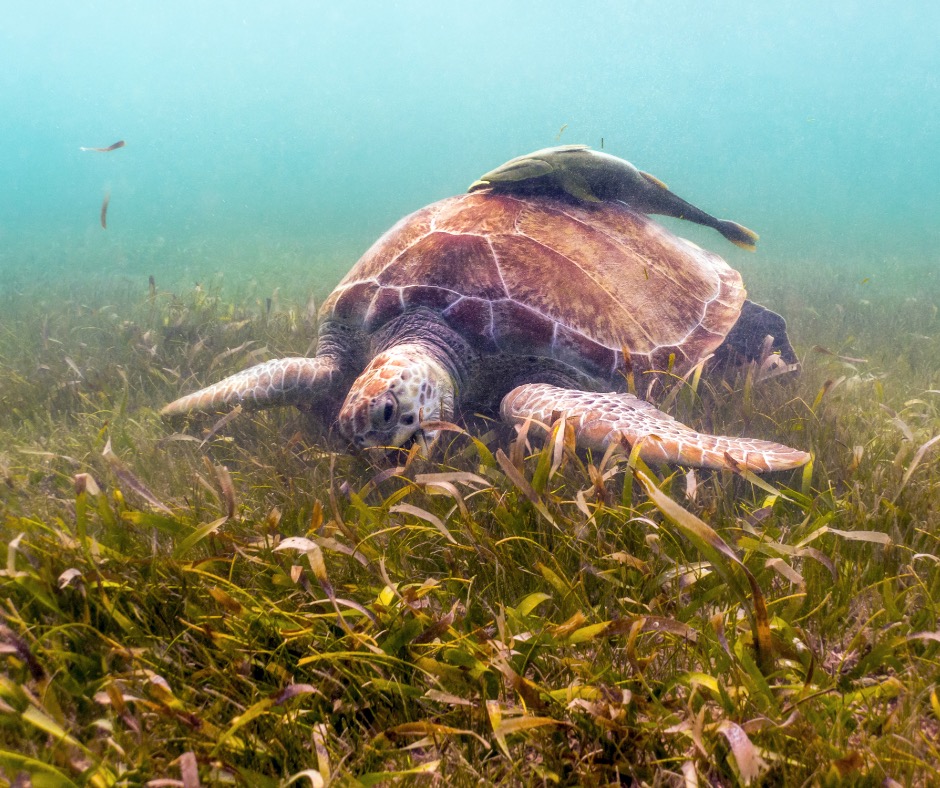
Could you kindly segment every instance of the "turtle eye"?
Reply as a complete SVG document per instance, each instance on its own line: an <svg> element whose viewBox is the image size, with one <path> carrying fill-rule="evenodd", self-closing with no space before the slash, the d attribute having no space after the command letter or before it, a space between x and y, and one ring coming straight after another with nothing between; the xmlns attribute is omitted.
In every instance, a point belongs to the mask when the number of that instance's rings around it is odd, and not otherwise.
<svg viewBox="0 0 940 788"><path fill-rule="evenodd" d="M384 395L373 405L371 413L371 418L374 429L386 429L394 422L397 417L398 411L398 403L396 397L390 391Z"/></svg>

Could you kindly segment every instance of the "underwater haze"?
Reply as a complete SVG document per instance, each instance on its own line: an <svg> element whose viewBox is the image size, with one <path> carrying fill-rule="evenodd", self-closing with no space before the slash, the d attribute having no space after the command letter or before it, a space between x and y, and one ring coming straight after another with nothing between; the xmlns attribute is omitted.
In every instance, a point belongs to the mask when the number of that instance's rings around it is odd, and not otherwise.
<svg viewBox="0 0 940 788"><path fill-rule="evenodd" d="M940 785L940 0L412 0L129 0L7 0L0 11L0 786L315 785ZM734 326L736 284L726 273L703 320L700 258L661 251L643 292L544 268L508 274L514 292L554 318L552 359L541 361L545 321L494 307L492 329L511 353L470 352L480 308L452 312L467 332L434 333L439 320L397 320L369 334L334 319L317 361L294 362L318 350L317 306L380 236L404 216L467 188L507 160L550 146L582 143L629 161L702 210L760 233L754 253L691 221L653 217L740 270L750 299L787 319L787 328L748 306ZM586 318L604 290L634 312ZM655 346L648 355L629 343L628 316ZM405 452L367 448L371 443L414 440ZM603 349L583 331L625 340ZM527 385L542 382L568 383L588 391ZM480 264L477 292L493 292ZM586 261L604 246L591 234Z"/></svg>
<svg viewBox="0 0 940 788"><path fill-rule="evenodd" d="M226 287L256 279L297 297L326 294L363 251L396 219L435 200L464 190L476 177L511 157L559 143L586 143L631 161L665 181L673 191L715 215L741 222L762 235L757 255L741 252L707 229L672 221L669 226L721 254L744 271L750 285L776 292L814 287L813 277L844 278L846 288L890 289L937 297L940 137L940 5L930 2L792 2L783 4L671 2L438 2L296 2L30 3L5 8L0 34L0 293L29 296L31 285L121 277L145 285L151 273L165 287L186 287L224 272ZM81 151L119 141L127 146L108 153ZM104 194L111 194L106 230L99 220Z"/></svg>

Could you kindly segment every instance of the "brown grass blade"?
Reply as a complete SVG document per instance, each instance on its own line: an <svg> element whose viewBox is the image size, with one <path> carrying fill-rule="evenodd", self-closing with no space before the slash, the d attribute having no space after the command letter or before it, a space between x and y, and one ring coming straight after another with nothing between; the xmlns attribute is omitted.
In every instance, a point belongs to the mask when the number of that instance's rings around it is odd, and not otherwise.
<svg viewBox="0 0 940 788"><path fill-rule="evenodd" d="M171 516L173 512L156 497L143 482L138 479L120 460L112 451L110 439L109 439L102 453L116 477L127 487L155 508Z"/></svg>
<svg viewBox="0 0 940 788"><path fill-rule="evenodd" d="M920 446L905 473L900 484L897 492L892 500L896 502L902 490L905 488L914 472L923 459L927 451L933 446L940 442L940 433Z"/></svg>
<svg viewBox="0 0 940 788"><path fill-rule="evenodd" d="M718 730L725 738L729 745L736 764L741 782L745 785L749 785L759 779L767 767L767 765L741 726L729 720L725 720L718 726Z"/></svg>
<svg viewBox="0 0 940 788"><path fill-rule="evenodd" d="M243 412L243 408L241 404L237 404L231 411L220 418L216 422L208 432L200 444L199 448L204 447L210 440Z"/></svg>
<svg viewBox="0 0 940 788"><path fill-rule="evenodd" d="M409 504L398 504L391 507L389 511L408 514L430 523L442 533L448 541L457 545L457 541L446 527L442 520L435 515L419 507Z"/></svg>

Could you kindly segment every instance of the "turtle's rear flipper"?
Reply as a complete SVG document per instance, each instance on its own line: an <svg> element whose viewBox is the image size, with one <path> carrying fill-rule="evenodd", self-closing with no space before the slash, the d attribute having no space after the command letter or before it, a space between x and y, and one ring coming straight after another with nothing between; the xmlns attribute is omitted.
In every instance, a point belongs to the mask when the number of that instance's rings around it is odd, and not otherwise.
<svg viewBox="0 0 940 788"><path fill-rule="evenodd" d="M784 368L776 371L799 371L799 361L787 335L785 319L778 314L747 299L742 306L740 316L720 347L715 352L712 366L722 369L754 362L763 365L770 356L776 355Z"/></svg>
<svg viewBox="0 0 940 788"><path fill-rule="evenodd" d="M668 463L707 468L735 470L746 469L757 473L788 470L804 465L811 458L808 453L769 441L700 433L679 422L649 403L626 393L600 393L566 389L543 383L530 383L515 388L503 398L500 415L507 422L519 425L531 419L536 431L548 429L556 416L564 415L574 430L577 446L604 452L612 441L619 442L627 452L638 445L639 456L646 462L658 465Z"/></svg>

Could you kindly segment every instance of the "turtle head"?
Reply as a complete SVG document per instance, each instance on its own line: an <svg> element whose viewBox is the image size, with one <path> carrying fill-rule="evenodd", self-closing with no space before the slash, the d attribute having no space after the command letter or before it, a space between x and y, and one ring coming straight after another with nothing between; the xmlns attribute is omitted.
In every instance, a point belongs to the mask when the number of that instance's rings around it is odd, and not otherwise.
<svg viewBox="0 0 940 788"><path fill-rule="evenodd" d="M452 418L454 403L454 381L444 366L419 345L404 343L376 356L353 384L339 413L339 429L358 448L381 446L401 446L421 431L422 422Z"/></svg>

